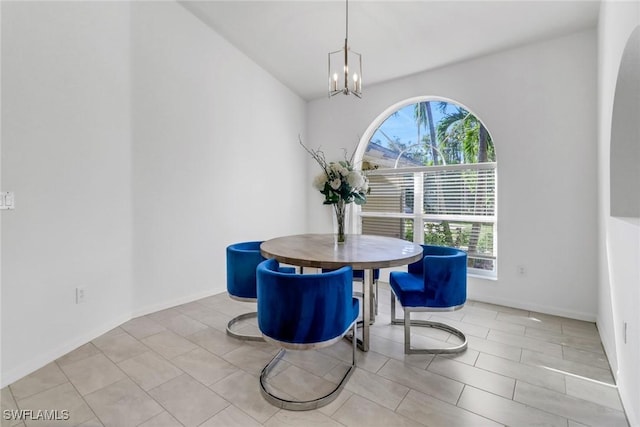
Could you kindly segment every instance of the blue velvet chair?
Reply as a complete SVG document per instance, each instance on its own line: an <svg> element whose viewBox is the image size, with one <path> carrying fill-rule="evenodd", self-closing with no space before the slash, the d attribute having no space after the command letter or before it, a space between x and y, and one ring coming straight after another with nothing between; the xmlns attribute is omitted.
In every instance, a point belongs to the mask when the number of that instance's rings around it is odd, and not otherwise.
<svg viewBox="0 0 640 427"><path fill-rule="evenodd" d="M285 350L308 350L321 348L337 343L351 328L356 336L359 301L353 297L352 268L347 266L331 272L316 274L299 274L281 271L277 260L271 259L260 264L257 269L258 311L258 326L266 341L273 343L281 348L277 354L263 369L260 376L261 391L266 400L276 406L290 410L306 410L318 408L331 402L336 398L348 380L356 366L356 339L352 339L352 363L337 386L329 393L315 399L300 401L279 397L269 391L267 386L269 374L284 354Z"/></svg>
<svg viewBox="0 0 640 427"><path fill-rule="evenodd" d="M379 288L378 284L380 273L380 269L374 269L373 271L374 289L371 290L370 309L371 316L370 323L375 323L375 316L378 315L378 304ZM361 282L364 287L364 270L353 270L353 280L356 281Z"/></svg>
<svg viewBox="0 0 640 427"><path fill-rule="evenodd" d="M378 315L378 302L379 288L378 284L380 273L380 269L374 269L373 271L374 289L371 290L370 309L370 315L371 317L370 322L371 324L375 323L375 316ZM361 282L364 287L364 270L353 270L353 280L356 282ZM356 292L355 295L359 297L363 296L362 292ZM330 269L322 269L323 272L333 271Z"/></svg>
<svg viewBox="0 0 640 427"><path fill-rule="evenodd" d="M260 250L261 241L249 241L232 244L226 248L227 276L227 292L232 299L245 302L256 302L257 296L256 267L266 259L261 255ZM238 322L243 320L257 317L257 312L253 311L236 316L228 322L226 330L228 335L239 339L253 341L263 341L262 335L252 335L240 333L232 329L233 325ZM294 271L294 268L287 268L288 271Z"/></svg>
<svg viewBox="0 0 640 427"><path fill-rule="evenodd" d="M466 300L467 276L467 255L464 251L454 248L439 246L423 245L423 259L408 266L408 272L394 272L390 273L391 301L391 324L404 324L405 354L424 353L454 353L464 351L467 346L467 339L463 332L451 326L440 322L411 319L410 314L417 311L438 312L454 311L463 307ZM429 327L446 331L460 338L462 344L446 348L421 349L411 348L410 329L412 325ZM404 311L404 319L397 319L395 314L396 306L395 300L396 296Z"/></svg>

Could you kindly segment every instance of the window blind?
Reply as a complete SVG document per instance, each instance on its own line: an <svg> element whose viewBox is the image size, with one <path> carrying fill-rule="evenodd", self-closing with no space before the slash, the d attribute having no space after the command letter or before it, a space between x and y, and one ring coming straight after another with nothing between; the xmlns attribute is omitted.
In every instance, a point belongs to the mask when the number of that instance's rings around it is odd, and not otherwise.
<svg viewBox="0 0 640 427"><path fill-rule="evenodd" d="M467 168L474 165L465 165L465 169L428 171L423 171L424 187L424 202L423 213L430 215L461 216L474 217L491 217L495 215L495 169L485 169Z"/></svg>
<svg viewBox="0 0 640 427"><path fill-rule="evenodd" d="M397 169L382 169L367 172L371 191L360 213L363 233L397 237L415 241L423 241L428 244L435 244L455 246L467 250L469 258L469 267L482 270L495 271L496 211L496 163L479 163ZM415 239L413 230L424 228L424 239Z"/></svg>

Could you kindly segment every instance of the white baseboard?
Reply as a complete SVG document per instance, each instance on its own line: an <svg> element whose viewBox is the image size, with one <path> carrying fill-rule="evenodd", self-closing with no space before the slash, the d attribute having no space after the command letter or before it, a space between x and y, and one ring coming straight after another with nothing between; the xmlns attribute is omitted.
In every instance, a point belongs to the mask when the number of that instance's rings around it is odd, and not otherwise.
<svg viewBox="0 0 640 427"><path fill-rule="evenodd" d="M591 313L578 311L568 310L564 308L545 305L532 304L525 301L491 297L491 298L473 293L468 287L468 299L493 304L515 308L574 319L586 321L595 323L596 319L596 313ZM379 280L388 283L389 279L389 273L392 271L406 271L406 266L394 268L382 269ZM477 279L495 281L495 279L486 277L476 277Z"/></svg>
<svg viewBox="0 0 640 427"><path fill-rule="evenodd" d="M596 319L596 315L593 313L589 313L570 310L563 308L545 305L533 304L523 301L517 301L499 298L485 298L475 295L468 295L468 298L472 300L509 307L546 314L552 315L595 323Z"/></svg>
<svg viewBox="0 0 640 427"><path fill-rule="evenodd" d="M3 388L43 367L70 352L131 319L130 315L126 314L121 314L106 322L100 326L88 332L66 342L52 350L38 355L22 363L16 367L8 371L3 373L0 383L0 388Z"/></svg>
<svg viewBox="0 0 640 427"><path fill-rule="evenodd" d="M160 303L150 305L133 311L131 317L134 318L146 315L152 313L170 308L191 302L214 295L221 293L221 292L204 291L196 294L192 294L188 296L175 299L176 300L167 301Z"/></svg>
<svg viewBox="0 0 640 427"><path fill-rule="evenodd" d="M0 381L0 389L30 374L72 351L111 330L134 318L190 302L213 295L220 293L208 291L152 305L131 312L118 315L94 329L88 332L68 341L52 350L38 355L28 360L7 372L3 372Z"/></svg>

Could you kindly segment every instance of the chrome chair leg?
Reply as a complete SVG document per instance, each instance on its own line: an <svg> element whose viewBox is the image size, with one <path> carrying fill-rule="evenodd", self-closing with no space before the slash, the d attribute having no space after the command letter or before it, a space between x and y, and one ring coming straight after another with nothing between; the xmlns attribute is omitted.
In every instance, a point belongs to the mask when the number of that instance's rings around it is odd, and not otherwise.
<svg viewBox="0 0 640 427"><path fill-rule="evenodd" d="M253 318L257 318L257 312L249 312L237 316L230 320L227 325L226 330L227 335L240 340L251 341L264 341L263 335L255 335L245 334L233 331L233 325L240 321Z"/></svg>
<svg viewBox="0 0 640 427"><path fill-rule="evenodd" d="M371 292L371 308L370 313L371 311L371 316L373 319L373 323L375 322L375 318L378 314L378 280L374 280L374 287L372 287Z"/></svg>
<svg viewBox="0 0 640 427"><path fill-rule="evenodd" d="M260 376L260 389L261 393L266 400L273 405L287 410L300 411L316 409L325 406L335 400L352 374L356 367L356 354L357 342L355 338L352 341L352 362L348 369L336 387L329 393L321 397L312 400L300 401L285 399L277 396L271 393L267 390L267 379L269 374L277 364L285 353L285 349L283 347L276 355L262 370ZM357 322L353 322L353 336L355 337L357 333Z"/></svg>
<svg viewBox="0 0 640 427"><path fill-rule="evenodd" d="M378 282L377 280L373 282L375 286L371 288L370 297L370 305L369 303L370 311L369 310L370 315L369 324L372 325L375 323L376 317L378 314ZM354 292L354 296L361 298L365 297L364 296L364 289L363 292ZM362 286L366 286L363 280L361 280ZM362 325L363 320L359 322ZM364 306L362 311L364 314Z"/></svg>
<svg viewBox="0 0 640 427"><path fill-rule="evenodd" d="M369 307L370 320L369 324L372 325L375 323L376 316L375 303L375 297L376 299L372 288L371 294L370 292Z"/></svg>
<svg viewBox="0 0 640 427"><path fill-rule="evenodd" d="M449 354L461 352L466 350L468 342L464 333L460 330L449 325L440 322L415 319L411 320L410 315L412 311L422 312L430 310L413 310L403 306L404 314L404 318L396 318L396 299L393 290L391 292L391 324L404 325L404 350L405 354ZM410 329L411 325L416 326L428 327L445 331L458 337L463 342L459 345L445 348L423 349L411 348Z"/></svg>

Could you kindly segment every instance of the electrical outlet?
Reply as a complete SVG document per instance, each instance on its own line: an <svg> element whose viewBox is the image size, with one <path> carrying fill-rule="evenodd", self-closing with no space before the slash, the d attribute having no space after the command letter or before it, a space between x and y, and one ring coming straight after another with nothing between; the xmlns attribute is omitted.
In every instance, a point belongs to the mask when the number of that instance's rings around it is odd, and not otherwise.
<svg viewBox="0 0 640 427"><path fill-rule="evenodd" d="M517 275L522 277L525 276L526 276L527 272L526 267L523 265L518 265L517 268Z"/></svg>
<svg viewBox="0 0 640 427"><path fill-rule="evenodd" d="M85 288L81 287L77 287L76 290L76 304L79 304L84 303L85 299Z"/></svg>
<svg viewBox="0 0 640 427"><path fill-rule="evenodd" d="M0 192L0 210L11 210L15 209L15 197L13 192Z"/></svg>

